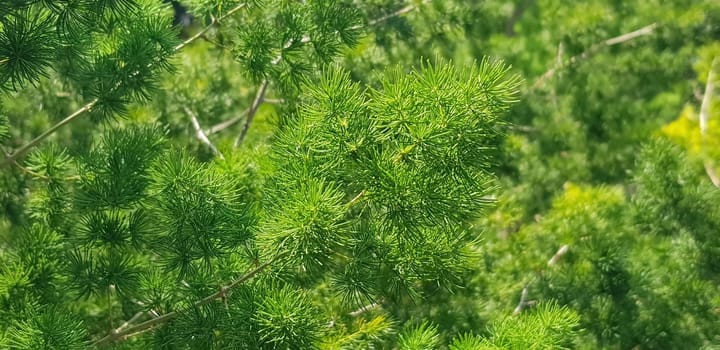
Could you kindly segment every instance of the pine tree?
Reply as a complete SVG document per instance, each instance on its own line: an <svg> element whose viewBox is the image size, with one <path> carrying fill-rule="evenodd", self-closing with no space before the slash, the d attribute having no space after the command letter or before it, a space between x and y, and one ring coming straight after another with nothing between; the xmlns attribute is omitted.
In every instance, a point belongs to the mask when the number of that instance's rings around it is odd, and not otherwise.
<svg viewBox="0 0 720 350"><path fill-rule="evenodd" d="M161 0L10 1L0 4L0 198L4 210L0 220L0 348L239 349L294 349L717 348L718 210L716 94L720 8L714 1L602 2L425 0L408 2L333 0L291 1L179 0L193 18L183 29L173 25L173 7Z"/></svg>

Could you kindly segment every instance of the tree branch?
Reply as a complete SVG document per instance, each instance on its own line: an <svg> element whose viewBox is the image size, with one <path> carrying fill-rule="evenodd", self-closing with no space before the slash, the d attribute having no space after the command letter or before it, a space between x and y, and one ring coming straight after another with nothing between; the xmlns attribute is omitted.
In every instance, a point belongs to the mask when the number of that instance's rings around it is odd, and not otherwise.
<svg viewBox="0 0 720 350"><path fill-rule="evenodd" d="M522 312L522 311L527 304L527 303L526 299L528 294L528 290L527 286L525 286L522 291L520 300L513 312L513 315L516 315Z"/></svg>
<svg viewBox="0 0 720 350"><path fill-rule="evenodd" d="M408 5L394 12L387 15L382 16L373 20L369 21L367 25L370 26L376 25L383 22L393 18L398 17L413 11L417 9L420 5ZM364 25L357 25L350 28L352 30L360 29L364 27ZM423 5L430 2L430 0L424 0L419 4Z"/></svg>
<svg viewBox="0 0 720 350"><path fill-rule="evenodd" d="M532 89L538 88L540 86L546 81L554 76L558 70L562 69L577 63L578 62L590 58L603 48L623 43L644 36L653 34L658 25L654 23L649 25L628 33L608 39L602 42L592 45L591 47L580 54L572 57L565 64L560 64L546 71L540 78L536 80L532 87Z"/></svg>
<svg viewBox="0 0 720 350"><path fill-rule="evenodd" d="M712 62L708 73L705 91L703 97L699 116L699 120L701 136L701 140L704 141L706 137L708 122L710 115L710 108L713 95L715 75L715 71L718 61L718 57L715 57ZM720 187L720 179L714 170L712 162L707 158L704 162L704 166L707 174L711 181L716 187Z"/></svg>
<svg viewBox="0 0 720 350"><path fill-rule="evenodd" d="M263 100L267 89L268 83L267 79L263 80L255 98L247 114L243 128L241 132L236 140L234 144L234 148L238 148L244 140L248 131L249 127L253 120L255 115L258 111L259 107Z"/></svg>
<svg viewBox="0 0 720 350"><path fill-rule="evenodd" d="M377 301L367 305L361 307L349 313L349 316L354 317L356 317L364 313L380 307L384 301L385 300L381 299Z"/></svg>
<svg viewBox="0 0 720 350"><path fill-rule="evenodd" d="M127 327L125 323L120 327L112 331L107 335L101 339L92 344L97 347L104 346L117 341L125 340L135 335L144 333L153 329L178 317L182 312L192 308L208 304L217 299L225 298L230 290L246 282L278 260L286 254L281 253L235 280L226 285L221 287L219 291L204 298L196 302L190 307L182 311L173 311L133 326ZM132 323L128 320L127 324Z"/></svg>
<svg viewBox="0 0 720 350"><path fill-rule="evenodd" d="M556 264L569 250L569 245L565 244L565 245L561 246L558 250L547 263L548 266L552 266Z"/></svg>
<svg viewBox="0 0 720 350"><path fill-rule="evenodd" d="M211 135L219 132L226 129L231 126L244 119L250 109L246 109L236 116L230 119L214 125L205 131L205 135Z"/></svg>
<svg viewBox="0 0 720 350"><path fill-rule="evenodd" d="M20 158L24 156L34 147L61 128L75 119L92 109L100 100L95 99L47 130L11 154L7 155L1 165L4 165L16 162Z"/></svg>
<svg viewBox="0 0 720 350"><path fill-rule="evenodd" d="M98 99L94 99L40 135L5 158L0 164L0 166L11 164L15 161L24 156L34 147L43 141L58 130L80 116L91 110L99 101ZM238 5L217 19L213 18L210 24L195 35L176 46L170 53L174 53L182 49L186 46L200 38L207 32L238 11L247 5L243 3Z"/></svg>
<svg viewBox="0 0 720 350"><path fill-rule="evenodd" d="M196 116L189 108L185 106L184 109L187 114L191 117L191 121L196 132L196 136L200 141L208 146L217 157L224 160L225 159L222 153L214 146L205 133L202 129Z"/></svg>

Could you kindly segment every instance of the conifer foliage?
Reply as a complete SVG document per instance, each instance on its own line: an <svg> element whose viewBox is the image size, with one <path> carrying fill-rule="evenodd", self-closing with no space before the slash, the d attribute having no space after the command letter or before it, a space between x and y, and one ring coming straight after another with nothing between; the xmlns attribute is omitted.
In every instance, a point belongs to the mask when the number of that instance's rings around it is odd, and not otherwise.
<svg viewBox="0 0 720 350"><path fill-rule="evenodd" d="M707 149L714 141L713 85L717 79L719 6L706 2L662 6L680 15L663 18L645 4L615 5L601 1L582 1L566 11L555 1L498 1L196 0L178 1L193 18L184 28L173 26L173 6L162 0L9 1L0 3L0 204L0 349L496 349L717 347L719 250L718 190L712 183L717 155ZM705 84L696 123L671 121L661 105L677 107L693 86L687 77L692 55L698 55L697 80ZM655 72L633 60L633 53L609 50L638 39L640 55L668 68L653 86L642 85ZM618 76L633 73L626 89L610 83ZM626 116L646 109L659 115L638 120ZM546 70L537 60L556 56L556 63ZM568 14L605 12L604 20ZM626 27L647 20L655 22L632 32ZM633 15L631 24L622 24L617 14ZM554 10L547 24L537 19ZM692 41L678 39L691 32Z"/></svg>

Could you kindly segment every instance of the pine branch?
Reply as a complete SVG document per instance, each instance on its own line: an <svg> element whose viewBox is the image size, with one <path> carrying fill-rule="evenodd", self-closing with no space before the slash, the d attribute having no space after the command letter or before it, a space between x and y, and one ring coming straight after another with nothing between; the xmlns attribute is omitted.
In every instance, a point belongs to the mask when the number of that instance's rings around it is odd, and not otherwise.
<svg viewBox="0 0 720 350"><path fill-rule="evenodd" d="M265 79L261 85L258 93L251 107L248 111L241 133L236 140L234 144L234 148L238 147L242 144L259 106L260 103L267 101L264 97L268 83ZM399 10L373 20L369 21L368 25L373 26L395 17L401 16L410 12L418 8L418 5L409 5ZM243 119L242 115L230 119L214 126L205 133L207 134L213 134L233 125ZM275 65L279 64L283 60L282 55L279 55L271 62ZM300 41L303 43L309 42L311 38L307 36L303 36ZM294 43L291 39L282 48L288 48ZM203 37L207 30L203 30L195 36ZM349 28L352 30L361 29L363 25L359 25ZM423 0L420 4L427 4L431 0ZM283 100L272 100L275 104Z"/></svg>
<svg viewBox="0 0 720 350"><path fill-rule="evenodd" d="M705 90L702 101L699 118L701 137L703 141L706 137L707 127L710 114L710 106L714 91L715 70L719 59L715 57L712 62L708 73ZM712 162L707 158L704 162L704 167L709 178L716 187L720 187L720 179L713 168Z"/></svg>
<svg viewBox="0 0 720 350"><path fill-rule="evenodd" d="M7 155L1 165L15 164L18 159L24 156L33 148L43 141L48 137L64 126L68 124L78 117L91 110L100 100L96 99L87 104L47 130L37 137L11 154Z"/></svg>
<svg viewBox="0 0 720 350"><path fill-rule="evenodd" d="M0 166L11 164L16 160L26 155L29 151L47 138L61 128L92 109L99 101L99 99L94 99L40 135L5 158L0 164ZM217 19L213 18L210 24L205 27L198 33L175 47L170 53L172 54L181 50L186 46L192 43L203 36L203 35L229 17L247 5L243 3L238 5Z"/></svg>
<svg viewBox="0 0 720 350"><path fill-rule="evenodd" d="M215 146L209 139L205 133L202 129L196 116L189 108L185 106L184 109L187 114L191 117L191 121L196 132L196 136L200 141L208 146L217 157L224 160L225 159L223 155Z"/></svg>
<svg viewBox="0 0 720 350"><path fill-rule="evenodd" d="M599 43L593 45L588 49L578 55L571 57L568 61L563 64L558 64L554 67L548 70L533 84L532 89L535 89L539 87L552 77L560 70L575 64L583 60L590 58L601 50L607 47L627 42L643 36L651 35L658 26L656 22L634 31L615 37L611 38Z"/></svg>
<svg viewBox="0 0 720 350"><path fill-rule="evenodd" d="M247 114L243 128L240 134L236 140L234 144L234 148L238 148L244 140L248 131L249 127L253 120L255 115L259 109L259 105L263 102L264 97L267 90L268 83L267 79L263 80L255 98Z"/></svg>
<svg viewBox="0 0 720 350"><path fill-rule="evenodd" d="M181 311L173 311L133 326L123 328L125 324L117 329L115 329L101 339L93 343L93 346L100 347L108 345L113 342L122 341L139 334L147 332L180 316L182 312L200 306L208 304L218 299L224 299L232 289L246 282L284 256L286 253L281 253L235 280L226 285L221 287L219 291L208 296L194 303L192 306ZM130 320L126 323L131 324Z"/></svg>

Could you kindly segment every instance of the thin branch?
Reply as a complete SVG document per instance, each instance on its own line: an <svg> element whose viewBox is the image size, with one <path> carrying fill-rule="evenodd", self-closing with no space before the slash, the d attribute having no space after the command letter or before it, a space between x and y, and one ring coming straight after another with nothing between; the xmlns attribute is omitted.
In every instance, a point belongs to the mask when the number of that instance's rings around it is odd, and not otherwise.
<svg viewBox="0 0 720 350"><path fill-rule="evenodd" d="M125 328L134 323L141 317L147 313L144 311L139 311L130 319L114 330L113 333L118 333L122 331Z"/></svg>
<svg viewBox="0 0 720 350"><path fill-rule="evenodd" d="M234 144L235 148L239 147L246 135L247 131L257 109L250 108L250 109L235 117L226 121L213 126L205 132L208 135L214 134L227 128L235 124L243 119L245 114L247 113L247 117L241 133L236 140ZM409 5L399 10L373 20L369 21L367 25L375 25L383 22L389 19L403 15L417 9L418 6L414 5ZM261 86L260 90L262 94L260 102L277 103L285 102L281 99L265 99L264 97L267 81L265 80ZM279 54L271 63L275 65L279 64L283 59L282 54ZM306 43L311 40L309 36L303 36L299 42ZM282 46L285 49L291 46L294 42L292 39ZM364 27L364 25L359 25L349 28L355 30ZM423 0L421 4L427 4L431 0ZM200 37L204 36L205 32L200 32Z"/></svg>
<svg viewBox="0 0 720 350"><path fill-rule="evenodd" d="M119 330L115 329L101 339L93 343L94 347L104 346L114 342L127 339L135 335L144 333L153 329L178 317L184 311L200 306L208 304L215 300L227 297L229 291L238 286L246 282L264 270L279 259L285 254L278 254L273 258L250 271L241 277L222 287L219 291L204 298L196 302L190 307L182 311L173 311L155 318L142 322L142 323Z"/></svg>
<svg viewBox="0 0 720 350"><path fill-rule="evenodd" d="M258 111L259 107L263 100L267 89L268 83L267 79L263 80L255 98L249 110L242 130L234 144L234 148L238 148L242 143L247 134L249 127L253 120L255 115Z"/></svg>
<svg viewBox="0 0 720 350"><path fill-rule="evenodd" d="M349 316L354 317L356 317L364 313L380 307L382 302L385 300L381 299L377 301L367 305L363 306L356 310L349 313Z"/></svg>
<svg viewBox="0 0 720 350"><path fill-rule="evenodd" d="M368 22L368 26L373 26L393 18L398 17L413 11L417 9L420 5L409 5L394 12L389 14L370 21ZM360 29L364 27L364 25L357 25L350 28L352 30ZM430 0L422 0L421 5L428 4Z"/></svg>
<svg viewBox="0 0 720 350"><path fill-rule="evenodd" d="M211 135L219 132L231 126L244 119L250 109L246 109L237 116L225 121L212 126L211 128L206 130L205 133L207 135Z"/></svg>
<svg viewBox="0 0 720 350"><path fill-rule="evenodd" d="M711 102L713 95L715 75L715 71L718 61L718 57L715 57L712 62L710 67L700 110L699 120L701 136L701 140L705 140L710 114ZM708 159L705 159L704 165L707 175L716 187L720 187L720 179L714 170L712 162Z"/></svg>
<svg viewBox="0 0 720 350"><path fill-rule="evenodd" d="M52 180L52 178L42 174L36 172L24 166L15 160L11 160L12 164L19 169L24 172L31 176L47 181ZM68 181L75 181L80 180L81 177L77 175L65 177L63 178L59 178L59 180ZM6 158L10 155L5 154Z"/></svg>
<svg viewBox="0 0 720 350"><path fill-rule="evenodd" d="M200 31L174 48L174 51L178 51L193 42L200 38L204 37L206 33L239 10L245 7L247 5L244 3L238 5L220 17L216 19L215 17L211 17L211 23L209 24Z"/></svg>
<svg viewBox="0 0 720 350"><path fill-rule="evenodd" d="M542 85L547 80L553 77L557 72L559 70L577 63L582 60L588 59L602 49L611 46L616 45L630 41L639 37L645 36L653 34L655 29L658 27L657 23L653 23L634 31L615 37L611 38L599 43L593 45L588 49L578 55L571 57L565 64L557 65L544 73L540 78L536 80L532 87L534 89Z"/></svg>
<svg viewBox="0 0 720 350"><path fill-rule="evenodd" d="M194 128L196 132L196 136L200 141L208 146L217 157L224 160L225 158L221 152L214 146L207 136L203 131L195 114L189 108L185 106L184 109L186 113L190 116Z"/></svg>
<svg viewBox="0 0 720 350"><path fill-rule="evenodd" d="M526 285L522 290L521 294L521 298L518 304L514 310L512 315L516 315L522 312L526 305L527 305L527 301L526 301L528 293L528 289Z"/></svg>
<svg viewBox="0 0 720 350"><path fill-rule="evenodd" d="M285 102L285 100L283 99L276 99L266 98L263 100L265 103L276 104L281 104Z"/></svg>
<svg viewBox="0 0 720 350"><path fill-rule="evenodd" d="M365 195L367 191L365 190L363 190L359 193L352 199L347 203L348 208L350 208L356 204L357 204L360 199L365 196Z"/></svg>
<svg viewBox="0 0 720 350"><path fill-rule="evenodd" d="M26 155L28 151L54 133L59 129L92 109L99 101L98 99L94 99L37 137L16 151L8 157L6 157L4 161L0 162L0 166L4 165L11 164L16 160ZM243 3L238 5L217 19L213 18L210 24L192 37L186 40L174 48L171 53L175 53L201 37L210 30L235 13L247 5Z"/></svg>
<svg viewBox="0 0 720 350"><path fill-rule="evenodd" d="M207 32L209 31L217 25L218 21L215 17L211 17L211 23L207 26L205 27L194 35L183 42L174 47L173 51L178 51L197 40L204 37Z"/></svg>
<svg viewBox="0 0 720 350"><path fill-rule="evenodd" d="M521 298L514 310L512 315L517 315L521 313L525 308L533 306L537 304L537 300L527 300L528 294L528 286L532 284L536 279L538 275L532 275L529 280L525 283L521 293ZM549 259L547 263L548 267L551 267L558 263L558 262L569 250L569 245L566 244L561 246L553 256ZM543 271L538 271L541 273Z"/></svg>
<svg viewBox="0 0 720 350"><path fill-rule="evenodd" d="M547 263L548 266L552 266L556 264L569 250L569 245L565 245L561 246L558 250Z"/></svg>
<svg viewBox="0 0 720 350"><path fill-rule="evenodd" d="M100 100L95 99L47 130L40 135L5 158L2 164L15 163L19 157L20 158L26 155L29 151L31 149L40 143L59 129L93 108Z"/></svg>

